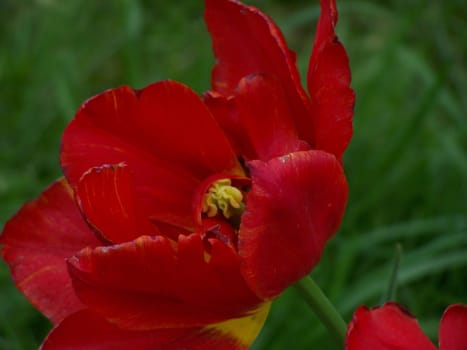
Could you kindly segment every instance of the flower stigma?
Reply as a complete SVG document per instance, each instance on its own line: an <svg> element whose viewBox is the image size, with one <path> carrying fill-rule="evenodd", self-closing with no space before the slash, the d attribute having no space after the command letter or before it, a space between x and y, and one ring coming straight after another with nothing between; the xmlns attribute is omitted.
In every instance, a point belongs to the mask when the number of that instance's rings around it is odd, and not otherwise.
<svg viewBox="0 0 467 350"><path fill-rule="evenodd" d="M208 217L215 217L220 211L227 220L234 216L241 214L244 208L243 195L239 189L231 185L231 179L221 179L214 182L205 194L203 200L203 206L202 210L206 215Z"/></svg>

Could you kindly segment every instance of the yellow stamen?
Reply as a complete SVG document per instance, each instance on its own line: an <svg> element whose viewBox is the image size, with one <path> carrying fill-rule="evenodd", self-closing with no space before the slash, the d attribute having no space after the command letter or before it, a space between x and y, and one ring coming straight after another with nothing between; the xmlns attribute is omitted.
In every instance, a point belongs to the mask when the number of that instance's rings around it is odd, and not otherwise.
<svg viewBox="0 0 467 350"><path fill-rule="evenodd" d="M203 212L209 217L213 217L217 215L220 210L225 218L229 219L234 215L240 212L243 208L243 195L241 191L235 187L231 186L231 179L220 179L213 183L205 195L203 201Z"/></svg>

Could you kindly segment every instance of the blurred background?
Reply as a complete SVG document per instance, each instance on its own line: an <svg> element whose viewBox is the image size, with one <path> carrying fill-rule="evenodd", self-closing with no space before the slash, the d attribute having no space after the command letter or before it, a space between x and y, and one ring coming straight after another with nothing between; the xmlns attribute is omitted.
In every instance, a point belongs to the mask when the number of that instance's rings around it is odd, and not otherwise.
<svg viewBox="0 0 467 350"><path fill-rule="evenodd" d="M464 0L338 0L340 16L337 32L349 53L357 99L354 121L355 134L344 160L350 188L348 208L340 231L328 246L321 263L311 274L348 321L358 304L373 306L384 301L398 245L402 246L396 299L417 315L424 330L436 342L438 322L445 307L454 302L467 303L467 11ZM85 99L106 89L126 84L139 88L158 80L169 78L188 84L200 93L209 89L213 60L209 37L203 22L203 2L190 0L173 2L133 0L98 1L60 0L0 0L0 228L25 201L36 197L45 186L61 175L58 160L61 132ZM336 344L292 287L275 302L265 328L252 349L338 349ZM0 350L36 349L51 326L48 321L36 312L13 286L6 265L0 265ZM318 0L252 1L248 4L256 5L272 16L283 30L292 48L297 52L300 69L304 76L319 12Z"/></svg>

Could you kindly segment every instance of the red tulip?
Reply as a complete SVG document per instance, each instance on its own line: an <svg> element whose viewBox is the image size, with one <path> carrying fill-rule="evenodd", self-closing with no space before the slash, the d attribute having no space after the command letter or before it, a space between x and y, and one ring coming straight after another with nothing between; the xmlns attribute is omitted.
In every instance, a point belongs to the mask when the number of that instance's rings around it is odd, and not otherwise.
<svg viewBox="0 0 467 350"><path fill-rule="evenodd" d="M31 302L54 323L54 328L42 345L42 349L247 349L263 325L272 299L311 270L317 264L326 243L334 234L342 218L347 198L347 186L340 160L352 134L351 120L354 97L349 85L350 75L346 53L334 34L337 17L334 0L321 0L322 11L311 57L308 79L311 101L300 85L294 58L276 24L258 10L233 0L206 0L206 19L218 61L213 71L213 89L201 99L187 87L174 81L158 82L140 90L123 87L106 91L84 103L65 131L62 142L61 163L66 178L56 182L36 200L26 205L6 224L1 240L3 258L9 263L15 283Z"/></svg>
<svg viewBox="0 0 467 350"><path fill-rule="evenodd" d="M398 304L390 302L378 307L370 309L362 305L354 314L353 319L348 328L346 340L346 350L359 350L363 349L382 350L436 350L436 348L426 335L421 330L414 316ZM439 329L439 350L463 350L467 349L467 306L456 304L448 307L442 317Z"/></svg>

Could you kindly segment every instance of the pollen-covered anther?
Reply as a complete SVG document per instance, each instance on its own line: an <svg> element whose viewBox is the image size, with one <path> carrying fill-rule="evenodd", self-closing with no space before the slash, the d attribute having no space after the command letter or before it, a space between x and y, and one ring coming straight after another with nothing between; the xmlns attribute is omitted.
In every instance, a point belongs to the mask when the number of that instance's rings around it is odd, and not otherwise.
<svg viewBox="0 0 467 350"><path fill-rule="evenodd" d="M205 194L203 201L203 212L209 217L214 217L221 211L224 217L228 219L237 214L241 213L244 207L242 192L237 188L231 185L231 179L221 179L214 182Z"/></svg>

